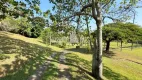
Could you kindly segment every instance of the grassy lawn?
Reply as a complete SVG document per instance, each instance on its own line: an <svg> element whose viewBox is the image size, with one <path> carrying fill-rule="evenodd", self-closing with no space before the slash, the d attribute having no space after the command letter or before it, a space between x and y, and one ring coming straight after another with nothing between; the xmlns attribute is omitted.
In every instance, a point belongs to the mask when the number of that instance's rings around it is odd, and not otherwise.
<svg viewBox="0 0 142 80"><path fill-rule="evenodd" d="M6 32L0 32L0 51L2 56L7 56L10 58L2 59L0 61L0 80L27 80L28 77L33 74L40 64L42 64L53 51L51 48L46 47L46 45L39 42L38 39L35 39L27 38L23 36L16 34L14 34Z"/></svg>
<svg viewBox="0 0 142 80"><path fill-rule="evenodd" d="M60 64L59 60L60 52L64 50L64 49L60 48L53 46L48 46L48 47L39 40L37 39L27 38L17 34L14 34L6 32L0 32L0 80L27 80L29 76L33 74L40 64L42 64L47 58L50 55L54 52L58 53L52 61L51 59L51 64L45 72L42 78L42 80L58 80L61 76L58 75L63 73L59 68ZM132 52L130 48L127 48L132 45L130 44L125 44L123 45L124 47L122 51L119 50L121 49L117 47L117 43L112 41L111 46L111 54L105 54L104 52L103 61L103 66L104 64L103 71L103 75L109 80L141 80L142 72L142 65L138 63L142 63L142 47L133 48ZM87 49L83 47L79 49L75 49L75 46L69 46L71 47L65 49L66 50L70 52L67 54L65 54L66 58L66 62L64 64L68 66L68 68L63 70L70 76L71 80L95 80L90 76L92 61L92 54L87 52Z"/></svg>
<svg viewBox="0 0 142 80"><path fill-rule="evenodd" d="M66 74L69 75L70 76L70 80L96 80L89 75L90 72L88 71L92 69L91 68L86 66L91 66L90 63L90 61L88 61L79 57L78 55L70 53L65 54L66 58L66 60L64 64L68 66L68 68L63 69L63 70L62 72L59 68L61 64L60 65L59 58L60 54L61 53L57 54L55 58L52 60L52 64L48 67L48 69L44 74L42 78L42 80L58 80L63 76ZM59 48L55 47L53 47L57 49ZM59 75L62 74L64 74L62 75L62 76ZM66 79L62 79L60 80L64 80Z"/></svg>
<svg viewBox="0 0 142 80"><path fill-rule="evenodd" d="M137 63L142 63L141 60L142 62L142 47L134 48L131 52L131 48L129 48L127 47L129 46L132 44L124 44L124 47L126 47L128 48L122 48L124 49L121 52L120 50L117 46L116 42L112 42L111 45L111 50L112 54L110 54L104 55L103 59L103 63L104 67L103 68L104 72L103 73L106 78L110 80L141 80L142 78L141 79L142 73L142 67L141 69L142 65L140 64ZM66 50L71 50L76 52L73 52L73 55L75 55L79 56L79 58L89 61L89 64L91 65L87 65L85 66L90 67L90 69L87 70L90 71L91 67L91 66L92 55L88 53L81 53L83 52L79 51L83 49L77 50L76 50L73 48L69 48ZM104 54L106 54L105 52ZM82 64L81 66L83 66Z"/></svg>

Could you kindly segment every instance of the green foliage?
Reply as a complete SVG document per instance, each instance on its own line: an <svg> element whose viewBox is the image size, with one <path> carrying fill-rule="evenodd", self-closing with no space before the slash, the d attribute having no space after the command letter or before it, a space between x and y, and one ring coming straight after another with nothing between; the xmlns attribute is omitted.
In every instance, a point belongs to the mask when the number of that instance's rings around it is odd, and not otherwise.
<svg viewBox="0 0 142 80"><path fill-rule="evenodd" d="M34 17L33 19L32 17L31 23L32 21L31 33L31 37L35 38L39 37L41 33L45 26L45 19L41 17Z"/></svg>
<svg viewBox="0 0 142 80"><path fill-rule="evenodd" d="M51 43L50 42L50 39L52 32L50 28L47 28L42 31L40 36L43 42L47 44Z"/></svg>
<svg viewBox="0 0 142 80"><path fill-rule="evenodd" d="M23 17L16 19L15 19L11 17L7 17L6 19L2 20L0 28L1 31L7 31L20 34L26 36L27 37L36 38L40 36L41 32L45 26L45 19L44 19L41 17L36 17L31 20L31 22L28 22L30 21L26 18L21 18Z"/></svg>
<svg viewBox="0 0 142 80"><path fill-rule="evenodd" d="M34 17L34 19L33 17L31 21L34 26L39 25L37 26L41 26L39 27L43 29L45 25L45 19L41 17Z"/></svg>
<svg viewBox="0 0 142 80"><path fill-rule="evenodd" d="M142 28L138 25L131 23L127 23L122 27L121 27L124 31L125 29L125 31L127 34L127 39L131 40L132 41L140 40L141 36L142 38L141 30Z"/></svg>
<svg viewBox="0 0 142 80"><path fill-rule="evenodd" d="M103 34L102 32L103 36L103 40L108 41L116 40L121 39L126 35L125 31L124 33L123 30L119 27L123 25L123 23L119 24L121 23L112 23L105 25L103 28Z"/></svg>
<svg viewBox="0 0 142 80"><path fill-rule="evenodd" d="M34 12L39 13L40 13L40 11L39 7L40 1L38 0L19 0L21 1L13 0L1 0L0 3L0 8L1 6L0 10L1 12L0 16L0 20L6 18L8 14L9 15L15 17L13 18L18 18L19 16L22 17L30 17L34 15ZM28 5L28 9L27 7Z"/></svg>
<svg viewBox="0 0 142 80"><path fill-rule="evenodd" d="M27 37L31 37L32 32L31 34L31 32L32 24L29 23L27 18L22 18L18 19L18 32L17 33Z"/></svg>
<svg viewBox="0 0 142 80"><path fill-rule="evenodd" d="M14 32L12 31L17 32L18 25L17 20L16 20L11 17L8 17L6 18L0 22L0 31L7 31Z"/></svg>
<svg viewBox="0 0 142 80"><path fill-rule="evenodd" d="M66 42L61 42L59 45L58 43L58 47L62 48L66 48Z"/></svg>
<svg viewBox="0 0 142 80"><path fill-rule="evenodd" d="M103 28L103 40L107 41L110 40L110 41L115 40L138 40L142 35L139 33L141 33L141 29L138 25L130 23L124 23L126 24L122 23L112 23L105 25Z"/></svg>
<svg viewBox="0 0 142 80"><path fill-rule="evenodd" d="M130 23L124 23L126 24L122 23L110 23L106 25L103 27L103 33L102 31L103 36L103 40L107 43L106 47L106 51L109 51L110 42L114 40L121 40L123 42L129 42L127 41L131 42L134 42L140 40L141 36L142 38L142 34L140 34L140 32L141 28L137 25Z"/></svg>

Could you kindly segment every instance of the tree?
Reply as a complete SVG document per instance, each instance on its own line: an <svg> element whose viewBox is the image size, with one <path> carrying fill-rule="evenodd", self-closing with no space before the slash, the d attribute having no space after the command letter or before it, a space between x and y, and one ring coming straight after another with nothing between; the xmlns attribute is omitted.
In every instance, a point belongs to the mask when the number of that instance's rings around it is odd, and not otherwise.
<svg viewBox="0 0 142 80"><path fill-rule="evenodd" d="M18 22L16 21L19 21L12 18L13 17L8 16L7 18L3 19L0 23L0 31L4 31L17 32L18 30Z"/></svg>
<svg viewBox="0 0 142 80"><path fill-rule="evenodd" d="M89 22L89 17L85 16L85 18L87 29L87 33L89 38L89 42L91 50L93 50L92 42L90 33Z"/></svg>
<svg viewBox="0 0 142 80"><path fill-rule="evenodd" d="M119 27L125 25L123 23L119 24L121 23L109 23L111 24L104 25L103 30L102 28L103 32L102 35L103 33L103 39L106 43L106 52L109 52L110 46L110 42L114 40L118 40L122 38L125 34L124 32L123 34L123 29L122 29Z"/></svg>
<svg viewBox="0 0 142 80"><path fill-rule="evenodd" d="M43 30L40 36L41 37L43 42L47 44L49 44L49 42L51 46L51 34L53 33L50 28L47 28Z"/></svg>
<svg viewBox="0 0 142 80"><path fill-rule="evenodd" d="M126 35L127 40L131 42L132 43L131 48L132 51L133 47L133 43L139 40L140 40L140 36L142 36L141 33L140 29L141 30L140 26L132 23L124 23L126 24L122 27L121 28L121 29L125 29L125 33L127 33L127 37Z"/></svg>
<svg viewBox="0 0 142 80"><path fill-rule="evenodd" d="M31 37L35 38L39 37L46 24L45 23L45 19L42 17L35 17L31 19L32 25L33 25L31 29Z"/></svg>
<svg viewBox="0 0 142 80"><path fill-rule="evenodd" d="M32 25L33 24L29 23L27 18L21 18L17 19L18 26L18 30L17 33L27 37L31 37L31 33Z"/></svg>
<svg viewBox="0 0 142 80"><path fill-rule="evenodd" d="M113 20L114 21L118 21L119 19L117 18L124 19L124 17L125 16L127 16L125 19L127 19L127 17L129 17L128 12L131 12L131 9L133 9L133 5L135 2L134 0L130 0L128 1L124 0L120 3L122 4L117 5L117 8L116 5L117 0L69 0L71 1L63 0L51 0L49 1L56 5L52 8L57 8L54 10L58 10L60 11L62 16L64 17L71 18L68 20L72 20L72 17L77 16L85 15L90 16L96 21L97 31L97 36L96 40L94 44L95 44L95 51L93 55L92 68L92 75L96 78L100 80L101 78L102 80L102 17L105 18L109 18ZM88 12L86 13L85 9L91 9L90 12ZM118 15L119 14L121 15Z"/></svg>
<svg viewBox="0 0 142 80"><path fill-rule="evenodd" d="M120 23L110 23L106 25L104 25L103 30L103 39L106 43L106 52L109 52L110 44L111 41L117 40L121 40L121 51L122 49L122 42L124 41L128 41L132 43L131 50L133 47L133 45L134 41L139 40L140 36L140 29L141 29L138 25L131 23L122 23L118 22Z"/></svg>

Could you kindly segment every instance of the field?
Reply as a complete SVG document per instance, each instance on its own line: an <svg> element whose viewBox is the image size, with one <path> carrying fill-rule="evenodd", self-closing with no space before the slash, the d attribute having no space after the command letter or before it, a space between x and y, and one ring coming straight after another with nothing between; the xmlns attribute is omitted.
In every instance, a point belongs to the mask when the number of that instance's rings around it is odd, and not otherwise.
<svg viewBox="0 0 142 80"><path fill-rule="evenodd" d="M61 80L66 79L63 77L69 76L69 79L74 80L95 80L89 75L91 71L92 55L92 54L87 52L85 48L81 48L77 50L76 51L75 46L73 46L69 48L63 49L53 46L48 46L44 44L38 39L27 38L17 34L14 34L6 32L0 32L0 60L0 80L27 80L31 75L35 73L36 69L47 60L49 56L53 53L57 53L51 62L50 66L47 69L44 73L42 77L42 80ZM132 50L128 47L132 44L126 43L125 44L124 42L122 51L119 50L121 49L117 47L117 43L112 41L111 46L111 50L109 54L103 53L103 74L106 79L111 80L141 80L142 78L142 47L136 47ZM68 53L64 55L66 57L66 61L64 64L60 64L59 59L62 51L67 51ZM65 71L60 71L63 70Z"/></svg>

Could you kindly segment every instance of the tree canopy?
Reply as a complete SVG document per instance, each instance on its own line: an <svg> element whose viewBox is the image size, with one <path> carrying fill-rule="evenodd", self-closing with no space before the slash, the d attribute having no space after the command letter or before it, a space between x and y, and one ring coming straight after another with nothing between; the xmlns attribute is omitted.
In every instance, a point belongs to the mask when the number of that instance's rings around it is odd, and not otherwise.
<svg viewBox="0 0 142 80"><path fill-rule="evenodd" d="M141 30L142 28L138 25L131 23L110 23L108 24L103 26L103 39L106 43L106 50L108 53L108 50L109 52L110 42L115 40L128 41L133 42L131 41L136 41L137 39L137 41L142 37Z"/></svg>

